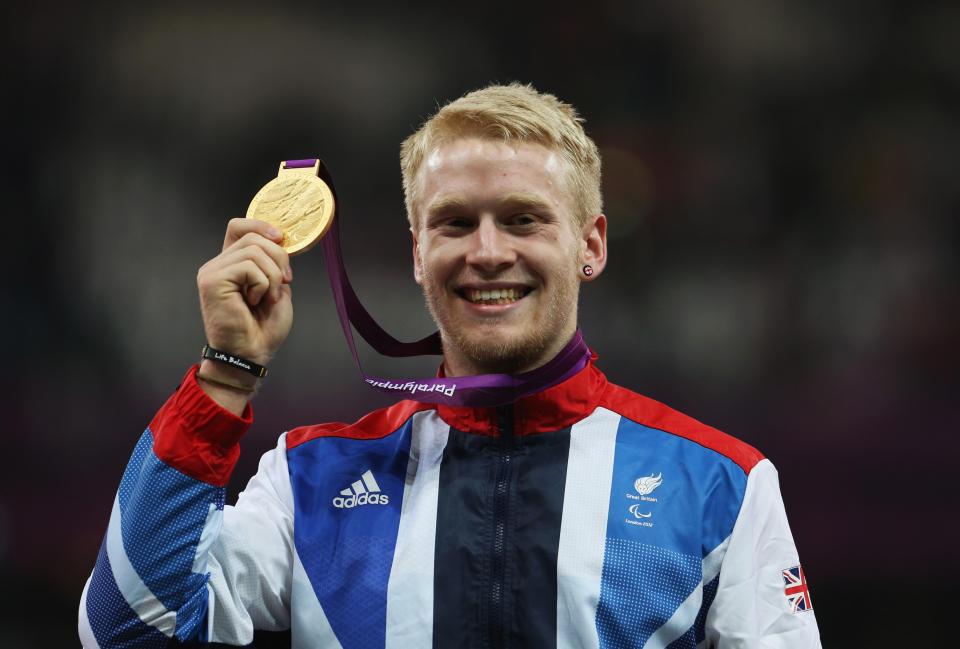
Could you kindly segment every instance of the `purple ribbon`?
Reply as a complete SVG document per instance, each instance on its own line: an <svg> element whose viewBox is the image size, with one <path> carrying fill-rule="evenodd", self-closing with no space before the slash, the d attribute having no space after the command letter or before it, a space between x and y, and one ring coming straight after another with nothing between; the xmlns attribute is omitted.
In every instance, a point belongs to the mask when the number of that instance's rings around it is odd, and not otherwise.
<svg viewBox="0 0 960 649"><path fill-rule="evenodd" d="M315 159L285 161L284 168L301 168L312 167L319 162L319 175L330 187L336 206L332 225L320 243L340 323L352 356L366 383L377 390L423 402L455 406L489 407L507 404L566 380L584 368L592 355L578 328L571 340L551 361L532 371L515 375L501 373L469 376L389 380L367 375L362 368L351 328L351 323L364 340L380 354L392 357L401 357L442 354L441 337L436 332L416 342L406 343L399 341L382 329L361 303L349 281L343 261L339 231L339 203L331 174L322 161Z"/></svg>

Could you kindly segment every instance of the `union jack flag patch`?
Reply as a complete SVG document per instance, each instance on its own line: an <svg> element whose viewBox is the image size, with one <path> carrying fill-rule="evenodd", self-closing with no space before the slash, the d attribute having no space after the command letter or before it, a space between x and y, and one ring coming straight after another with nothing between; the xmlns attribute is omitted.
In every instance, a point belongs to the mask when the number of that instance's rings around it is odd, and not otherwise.
<svg viewBox="0 0 960 649"><path fill-rule="evenodd" d="M782 571L782 575L784 583L784 591L793 613L811 610L813 609L808 586L803 568L799 565Z"/></svg>

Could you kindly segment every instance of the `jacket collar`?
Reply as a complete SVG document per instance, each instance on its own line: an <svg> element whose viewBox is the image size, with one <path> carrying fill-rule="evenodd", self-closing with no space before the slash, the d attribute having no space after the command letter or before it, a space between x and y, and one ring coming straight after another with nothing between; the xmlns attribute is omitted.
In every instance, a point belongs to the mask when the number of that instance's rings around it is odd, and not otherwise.
<svg viewBox="0 0 960 649"><path fill-rule="evenodd" d="M607 385L607 377L594 365L598 354L592 353L590 360L582 370L565 381L517 401L513 405L514 434L523 435L555 431L572 425L593 412L599 403ZM498 434L498 408L478 408L437 405L436 410L443 421L458 430L476 434L494 436Z"/></svg>

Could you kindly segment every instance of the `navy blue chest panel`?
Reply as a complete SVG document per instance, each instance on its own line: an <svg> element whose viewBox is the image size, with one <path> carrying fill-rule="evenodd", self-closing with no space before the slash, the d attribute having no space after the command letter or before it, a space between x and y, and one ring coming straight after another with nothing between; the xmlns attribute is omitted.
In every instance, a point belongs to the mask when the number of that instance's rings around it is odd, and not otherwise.
<svg viewBox="0 0 960 649"><path fill-rule="evenodd" d="M557 432L523 437L479 437L451 429L441 468L436 541L436 569L434 577L434 647L556 647L557 558L569 446L569 428Z"/></svg>

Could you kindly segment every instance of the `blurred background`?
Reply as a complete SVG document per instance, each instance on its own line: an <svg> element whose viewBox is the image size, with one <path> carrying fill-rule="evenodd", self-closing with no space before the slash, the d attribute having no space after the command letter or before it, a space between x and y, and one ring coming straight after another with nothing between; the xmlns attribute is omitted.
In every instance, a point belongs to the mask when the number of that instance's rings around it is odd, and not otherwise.
<svg viewBox="0 0 960 649"><path fill-rule="evenodd" d="M128 3L121 5L6 3L3 12L3 195L6 203L4 352L0 500L0 644L7 648L76 646L76 609L82 587L94 561L126 459L147 424L204 344L195 289L196 270L220 248L227 218L244 215L250 199L285 159L322 156L338 178L346 264L359 296L387 329L408 340L433 330L412 276L398 162L398 143L440 105L488 82L527 81L578 106L603 154L611 265L583 294L580 324L610 379L667 403L758 447L775 463L826 647L889 647L944 643L958 569L957 455L960 450L958 262L960 190L955 167L960 141L960 4L944 0L903 3L742 0L518 4L493 0L466 11L449 3ZM294 260L295 327L270 369L230 492L237 493L280 433L299 424L352 419L386 400L363 387L340 333L318 250ZM361 348L366 370L390 376L433 373L437 359L386 361Z"/></svg>

